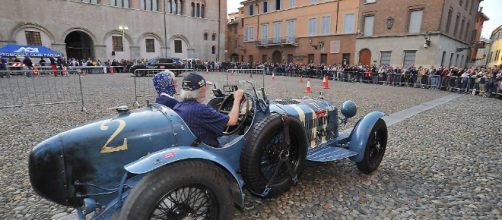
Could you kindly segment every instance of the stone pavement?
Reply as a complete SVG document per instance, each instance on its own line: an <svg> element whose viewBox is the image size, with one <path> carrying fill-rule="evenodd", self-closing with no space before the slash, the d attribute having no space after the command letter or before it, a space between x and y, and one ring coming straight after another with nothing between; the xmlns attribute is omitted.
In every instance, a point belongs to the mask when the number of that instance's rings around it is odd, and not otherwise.
<svg viewBox="0 0 502 220"><path fill-rule="evenodd" d="M260 199L247 194L245 209L236 212L235 219L349 219L390 218L407 219L412 218L439 219L501 219L502 204L501 153L502 141L501 100L463 95L450 101L410 117L389 127L389 142L385 157L379 169L371 175L362 175L351 161L347 160L325 164L312 163L306 168L299 184L280 197L272 199ZM76 219L72 209L49 202L37 195L31 188L27 172L27 157L32 147L50 136L92 120L115 114L107 108L124 104L132 105L134 98L132 78L125 74L111 75L90 75L83 78L88 113L81 113L77 104L17 108L13 109L0 109L0 192L0 219ZM345 129L350 128L359 118L377 108L391 114L452 94L443 91L382 86L355 83L331 82L331 89L326 91L326 98L339 106L347 99L353 100L358 106L358 114ZM278 77L275 82L268 77L266 90L270 98L296 98L304 96L304 84L299 84L297 78ZM217 73L203 74L209 80L224 84L225 75ZM312 80L314 95L321 90L321 80ZM230 76L231 80L248 79L247 75ZM255 76L254 80L262 82Z"/></svg>

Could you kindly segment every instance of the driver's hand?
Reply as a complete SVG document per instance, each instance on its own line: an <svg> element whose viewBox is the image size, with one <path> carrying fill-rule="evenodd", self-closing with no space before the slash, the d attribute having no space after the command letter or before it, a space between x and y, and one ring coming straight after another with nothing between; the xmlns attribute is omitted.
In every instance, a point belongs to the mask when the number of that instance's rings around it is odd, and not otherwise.
<svg viewBox="0 0 502 220"><path fill-rule="evenodd" d="M234 94L234 100L238 102L240 102L241 101L244 94L244 90L240 89L239 89L235 91L234 90L233 96Z"/></svg>

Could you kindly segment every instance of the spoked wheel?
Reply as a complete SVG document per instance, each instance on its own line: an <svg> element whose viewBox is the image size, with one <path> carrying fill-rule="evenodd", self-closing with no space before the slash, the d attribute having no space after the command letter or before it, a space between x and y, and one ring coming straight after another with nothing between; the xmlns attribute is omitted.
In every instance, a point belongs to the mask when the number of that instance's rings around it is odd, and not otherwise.
<svg viewBox="0 0 502 220"><path fill-rule="evenodd" d="M205 186L199 185L190 185L183 187L177 188L166 194L157 204L150 217L150 219L192 219L215 219L218 215L217 211L218 209L216 201L216 197L213 192L208 190Z"/></svg>
<svg viewBox="0 0 502 220"><path fill-rule="evenodd" d="M357 163L356 164L359 170L364 173L368 174L372 172L378 168L383 158L386 148L388 136L387 127L383 119L379 119L375 125L374 125L368 138L367 144L365 150L364 157L362 161Z"/></svg>
<svg viewBox="0 0 502 220"><path fill-rule="evenodd" d="M298 177L303 169L307 148L306 136L301 122L294 118L287 117L277 114L272 114L252 128L246 139L246 143L241 154L241 166L243 177L249 190L254 194L263 197L271 197L279 195L289 189L298 179Z"/></svg>
<svg viewBox="0 0 502 220"><path fill-rule="evenodd" d="M233 215L233 207L232 198L229 185L223 171L217 167L209 163L201 161L182 161L156 170L146 175L133 189L131 193L128 197L122 209L120 219L136 220L157 219L169 220L196 219L230 219Z"/></svg>

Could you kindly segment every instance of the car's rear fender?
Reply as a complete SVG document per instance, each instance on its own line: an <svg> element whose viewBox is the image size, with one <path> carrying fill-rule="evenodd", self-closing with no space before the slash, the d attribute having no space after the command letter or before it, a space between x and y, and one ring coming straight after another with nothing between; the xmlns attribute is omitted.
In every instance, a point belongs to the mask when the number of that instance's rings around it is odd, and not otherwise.
<svg viewBox="0 0 502 220"><path fill-rule="evenodd" d="M241 176L236 173L236 169L232 167L229 163L220 156L212 152L210 152L199 147L179 146L155 152L145 156L136 161L126 165L125 170L133 174L144 174L152 171L164 166L186 160L206 160L211 162L220 167L227 172L227 176L231 176L234 178L228 178L230 183L234 200L234 203L243 208L244 206L244 197L243 188L244 182L241 177ZM183 170L184 171L173 171L176 172L188 172Z"/></svg>
<svg viewBox="0 0 502 220"><path fill-rule="evenodd" d="M352 131L350 137L350 143L349 150L358 153L358 154L350 158L353 162L359 162L363 160L365 149L368 139L370 133L373 127L379 119L383 117L385 113L378 111L373 111L362 118L356 125Z"/></svg>

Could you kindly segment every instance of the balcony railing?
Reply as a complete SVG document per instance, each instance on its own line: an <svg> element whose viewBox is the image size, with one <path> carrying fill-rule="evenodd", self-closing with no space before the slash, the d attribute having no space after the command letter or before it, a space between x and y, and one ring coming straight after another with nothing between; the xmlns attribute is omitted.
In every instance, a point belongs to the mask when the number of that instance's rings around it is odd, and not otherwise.
<svg viewBox="0 0 502 220"><path fill-rule="evenodd" d="M290 37L282 38L263 38L259 41L257 42L257 46L260 47L280 46L296 46L298 45L296 39L296 37L292 36L288 36Z"/></svg>

